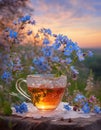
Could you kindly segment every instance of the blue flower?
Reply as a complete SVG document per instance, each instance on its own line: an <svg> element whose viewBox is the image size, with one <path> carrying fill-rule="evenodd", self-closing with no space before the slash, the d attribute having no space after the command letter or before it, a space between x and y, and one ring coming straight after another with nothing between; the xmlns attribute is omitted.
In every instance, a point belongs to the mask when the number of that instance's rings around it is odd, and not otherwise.
<svg viewBox="0 0 101 130"><path fill-rule="evenodd" d="M35 58L33 59L33 63L37 68L38 70L42 71L46 71L49 67L47 63L46 64L46 60L45 57L38 57L40 58Z"/></svg>
<svg viewBox="0 0 101 130"><path fill-rule="evenodd" d="M82 111L85 113L89 113L90 111L90 107L88 103L84 104L84 106L82 107Z"/></svg>
<svg viewBox="0 0 101 130"><path fill-rule="evenodd" d="M78 43L75 43L74 49L76 52L81 51L80 47L76 44Z"/></svg>
<svg viewBox="0 0 101 130"><path fill-rule="evenodd" d="M64 35L61 34L57 35L57 36L55 40L56 41L60 42L62 44L66 44L68 40L67 36L62 36Z"/></svg>
<svg viewBox="0 0 101 130"><path fill-rule="evenodd" d="M94 106L94 112L96 113L100 113L101 112L101 108L98 106Z"/></svg>
<svg viewBox="0 0 101 130"><path fill-rule="evenodd" d="M88 56L92 57L93 56L93 52L92 51L88 51Z"/></svg>
<svg viewBox="0 0 101 130"><path fill-rule="evenodd" d="M58 50L59 49L61 45L60 42L56 41L55 42L53 45L54 50Z"/></svg>
<svg viewBox="0 0 101 130"><path fill-rule="evenodd" d="M65 61L68 65L69 64L72 62L72 59L70 58L66 58Z"/></svg>
<svg viewBox="0 0 101 130"><path fill-rule="evenodd" d="M31 16L29 15L25 15L27 16L24 16L18 19L18 22L26 22L30 20Z"/></svg>
<svg viewBox="0 0 101 130"><path fill-rule="evenodd" d="M64 53L65 56L70 56L72 52L71 50L65 50Z"/></svg>
<svg viewBox="0 0 101 130"><path fill-rule="evenodd" d="M75 98L74 99L75 102L79 102L80 100L85 99L85 96L81 94L77 94Z"/></svg>
<svg viewBox="0 0 101 130"><path fill-rule="evenodd" d="M52 57L51 60L54 62L59 62L60 60L58 56L54 56L56 57Z"/></svg>
<svg viewBox="0 0 101 130"><path fill-rule="evenodd" d="M46 31L44 32L50 35L52 35L52 31L49 29L43 29Z"/></svg>
<svg viewBox="0 0 101 130"><path fill-rule="evenodd" d="M30 66L30 71L34 71L36 69L32 66Z"/></svg>
<svg viewBox="0 0 101 130"><path fill-rule="evenodd" d="M63 36L63 44L67 44L69 40L67 36Z"/></svg>
<svg viewBox="0 0 101 130"><path fill-rule="evenodd" d="M46 45L50 43L48 39L46 38L44 38L43 43L43 44L47 44Z"/></svg>
<svg viewBox="0 0 101 130"><path fill-rule="evenodd" d="M46 46L42 48L43 55L46 57L51 57L53 53L53 49L52 46Z"/></svg>
<svg viewBox="0 0 101 130"><path fill-rule="evenodd" d="M68 105L64 105L64 108L69 111L71 110L71 107Z"/></svg>
<svg viewBox="0 0 101 130"><path fill-rule="evenodd" d="M78 44L72 42L72 40L68 40L68 41L65 48L64 49L64 55L69 56L73 53L72 52L76 51L77 54L77 52L81 52L80 48L76 45ZM79 55L80 58L81 55L78 54L77 57ZM81 60L82 59L80 59L80 60ZM81 53L80 53L80 54L81 54Z"/></svg>
<svg viewBox="0 0 101 130"><path fill-rule="evenodd" d="M73 73L78 74L79 74L78 70L75 69L74 66L71 66L70 68Z"/></svg>
<svg viewBox="0 0 101 130"><path fill-rule="evenodd" d="M52 31L49 29L43 28L38 31L44 34L47 34L52 35Z"/></svg>
<svg viewBox="0 0 101 130"><path fill-rule="evenodd" d="M66 45L65 51L66 50L71 50L71 52L75 50L75 44L70 40L69 40Z"/></svg>
<svg viewBox="0 0 101 130"><path fill-rule="evenodd" d="M1 79L3 80L7 80L11 78L12 76L10 72L6 71L1 75Z"/></svg>
<svg viewBox="0 0 101 130"><path fill-rule="evenodd" d="M70 39L67 43L65 48L64 49L64 55L69 56L70 56L73 51L76 51L77 47L75 43L73 43Z"/></svg>
<svg viewBox="0 0 101 130"><path fill-rule="evenodd" d="M78 51L77 54L79 61L83 61L84 60L84 56L82 52L80 51Z"/></svg>
<svg viewBox="0 0 101 130"><path fill-rule="evenodd" d="M74 98L74 102L79 102L79 99L78 98Z"/></svg>
<svg viewBox="0 0 101 130"><path fill-rule="evenodd" d="M63 41L63 36L64 35L61 34L57 35L56 41L57 40L61 42Z"/></svg>
<svg viewBox="0 0 101 130"><path fill-rule="evenodd" d="M40 66L39 67L40 71L43 72L41 71L45 72L49 69L49 65L46 63L45 63Z"/></svg>
<svg viewBox="0 0 101 130"><path fill-rule="evenodd" d="M34 58L33 60L33 64L37 65L41 65L42 64L45 62L45 58L44 57L40 57L38 58Z"/></svg>
<svg viewBox="0 0 101 130"><path fill-rule="evenodd" d="M18 23L25 22L26 22L26 18L24 17L22 17L18 19Z"/></svg>
<svg viewBox="0 0 101 130"><path fill-rule="evenodd" d="M14 107L16 111L16 113L24 113L28 112L28 108L26 103L24 101L23 103L19 105L15 105Z"/></svg>
<svg viewBox="0 0 101 130"><path fill-rule="evenodd" d="M9 37L12 38L17 38L18 34L18 33L12 30L9 30Z"/></svg>
<svg viewBox="0 0 101 130"><path fill-rule="evenodd" d="M25 16L26 20L30 20L31 16L29 15L27 15Z"/></svg>

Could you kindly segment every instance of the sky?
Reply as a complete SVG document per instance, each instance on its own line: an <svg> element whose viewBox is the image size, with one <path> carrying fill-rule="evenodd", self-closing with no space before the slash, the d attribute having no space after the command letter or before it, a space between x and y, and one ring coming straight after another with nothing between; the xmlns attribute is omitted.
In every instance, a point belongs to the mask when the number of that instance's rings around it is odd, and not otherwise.
<svg viewBox="0 0 101 130"><path fill-rule="evenodd" d="M92 47L93 48L101 48L101 0L30 0L31 2L29 5L30 7L34 9L33 15L35 20L36 20L36 27L34 28L42 28L42 27L51 29L53 33L67 35L68 38L75 42L77 42L80 47L88 48Z"/></svg>

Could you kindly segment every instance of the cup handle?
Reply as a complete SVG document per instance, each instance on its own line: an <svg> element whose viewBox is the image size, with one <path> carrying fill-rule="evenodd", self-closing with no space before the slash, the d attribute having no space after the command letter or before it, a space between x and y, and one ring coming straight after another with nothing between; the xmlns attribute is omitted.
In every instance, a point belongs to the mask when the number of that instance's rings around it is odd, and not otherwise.
<svg viewBox="0 0 101 130"><path fill-rule="evenodd" d="M21 78L17 80L16 83L16 88L19 93L26 98L31 101L31 99L29 95L21 88L21 83L23 82L27 83L27 81L22 78Z"/></svg>

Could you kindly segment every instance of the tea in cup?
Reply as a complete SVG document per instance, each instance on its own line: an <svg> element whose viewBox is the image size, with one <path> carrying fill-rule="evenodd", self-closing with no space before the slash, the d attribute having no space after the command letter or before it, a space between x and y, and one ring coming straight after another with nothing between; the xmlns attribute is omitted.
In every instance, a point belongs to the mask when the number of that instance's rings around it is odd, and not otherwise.
<svg viewBox="0 0 101 130"><path fill-rule="evenodd" d="M66 86L67 80L66 76L54 77L53 75L49 74L40 75L36 74L37 75L28 75L26 79L27 80L19 79L16 83L16 88L21 94L32 102L34 106L36 106L37 109L43 111L51 111L57 108L57 107L61 101L64 94L64 93ZM26 82L27 83L27 87L29 95L23 91L22 87L21 89L21 84L22 82Z"/></svg>

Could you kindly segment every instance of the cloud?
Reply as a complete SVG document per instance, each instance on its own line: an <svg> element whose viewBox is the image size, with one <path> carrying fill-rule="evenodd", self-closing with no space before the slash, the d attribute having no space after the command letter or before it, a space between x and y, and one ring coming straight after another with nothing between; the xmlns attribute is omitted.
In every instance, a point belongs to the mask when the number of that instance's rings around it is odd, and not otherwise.
<svg viewBox="0 0 101 130"><path fill-rule="evenodd" d="M40 14L44 14L49 13L53 14L57 13L55 14L59 13L58 14L61 12L67 13L67 12L71 13L71 17L83 17L87 15L94 16L101 16L101 13L98 11L101 11L101 1L99 0L85 0L87 1L81 0L36 0L38 1L34 0L31 0L32 4L33 2L33 7L38 11L40 11Z"/></svg>
<svg viewBox="0 0 101 130"><path fill-rule="evenodd" d="M53 23L52 21L58 22L59 23L63 23L61 24L65 23L66 25L66 23L73 24L73 22L80 22L78 23L83 22L91 21L95 18L96 20L96 18L100 18L101 16L101 1L99 0L85 0L87 1L81 0L36 0L38 1L34 0L31 0L31 4L30 4L34 9L35 11L34 12L35 16L40 17L45 24L45 21L49 23Z"/></svg>
<svg viewBox="0 0 101 130"><path fill-rule="evenodd" d="M100 17L101 15L101 2L98 0L85 0L87 1L81 0L36 0L38 1L34 0L31 0L31 5L34 9L35 10L34 12L35 16L40 17L41 20L42 18L45 24L45 21L49 23L54 23L51 21L53 21L60 23L70 24L71 22L73 25L73 22L85 22L85 20L88 21L92 20L92 18ZM47 19L48 17L48 21Z"/></svg>
<svg viewBox="0 0 101 130"><path fill-rule="evenodd" d="M76 41L80 42L82 44L87 41L90 43L92 42L94 43L98 42L101 43L101 37L100 39L101 29L101 1L99 0L60 0L30 0L31 2L30 6L33 8L34 8L34 12L33 12L35 20L36 20L39 28L39 26L42 27L50 28L56 33L60 33L67 34ZM94 36L94 38L91 37ZM92 40L93 38L93 42Z"/></svg>

